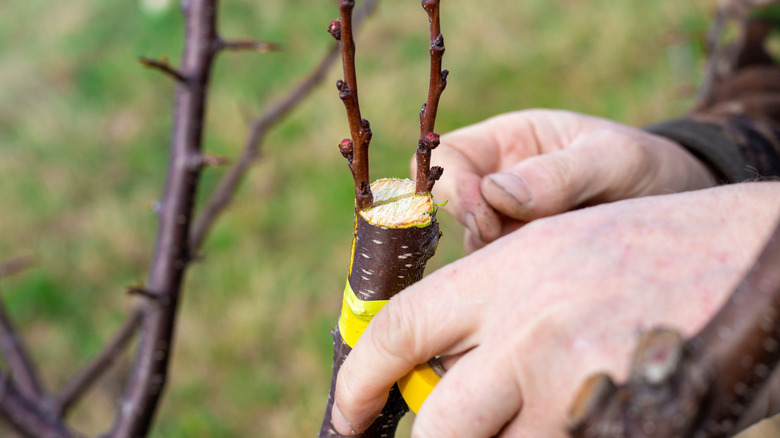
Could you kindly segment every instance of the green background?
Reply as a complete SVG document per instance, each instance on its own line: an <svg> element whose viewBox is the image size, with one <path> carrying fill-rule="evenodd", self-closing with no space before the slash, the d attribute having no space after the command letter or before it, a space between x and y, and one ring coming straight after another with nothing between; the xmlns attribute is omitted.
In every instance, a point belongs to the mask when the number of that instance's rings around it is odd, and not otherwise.
<svg viewBox="0 0 780 438"><path fill-rule="evenodd" d="M49 388L59 388L118 327L135 300L122 293L126 286L144 282L157 229L152 208L164 184L174 86L168 78L138 65L138 56L179 60L182 41L182 19L176 1L25 0L0 2L0 261L31 254L37 261L31 270L0 281L2 297L27 342ZM348 132L344 110L333 85L341 73L338 64L322 85L266 138L262 157L238 192L237 199L204 243L203 261L190 267L181 308L169 386L152 436L282 437L313 436L319 428L330 378L331 347L328 330L336 321L346 272L352 228L352 181L336 145ZM440 106L437 131L445 132L503 112L534 107L564 108L640 125L683 114L690 104L702 66L702 43L715 1L506 0L443 1L442 24L447 50L443 65L452 72ZM236 158L248 133L248 122L305 75L333 41L325 30L338 11L334 0L226 1L220 7L220 32L226 37L249 37L281 43L278 53L226 53L218 56L209 103L205 147L212 154ZM372 177L406 176L418 133L417 114L428 90L427 18L417 2L384 1L358 38L358 75L363 115L372 122ZM131 358L129 354L83 401L71 418L78 429L93 435L108 428ZM450 217L442 217L444 238L429 271L462 255L460 230ZM206 170L198 198L204 200L226 169ZM0 436L13 436L2 422Z"/></svg>

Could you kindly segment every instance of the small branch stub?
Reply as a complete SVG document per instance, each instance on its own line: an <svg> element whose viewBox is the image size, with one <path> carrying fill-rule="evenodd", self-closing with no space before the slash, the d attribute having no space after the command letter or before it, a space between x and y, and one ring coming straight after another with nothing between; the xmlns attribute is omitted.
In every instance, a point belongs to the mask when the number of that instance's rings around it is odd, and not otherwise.
<svg viewBox="0 0 780 438"><path fill-rule="evenodd" d="M177 81L182 83L187 82L186 77L179 71L171 66L168 61L166 57L164 57L159 60L144 57L140 57L139 62L143 65L150 68L155 69L167 75Z"/></svg>

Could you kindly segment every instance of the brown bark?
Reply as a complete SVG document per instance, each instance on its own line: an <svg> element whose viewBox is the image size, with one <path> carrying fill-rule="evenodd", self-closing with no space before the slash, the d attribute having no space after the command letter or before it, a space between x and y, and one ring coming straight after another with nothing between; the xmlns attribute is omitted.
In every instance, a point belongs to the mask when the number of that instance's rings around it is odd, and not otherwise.
<svg viewBox="0 0 780 438"><path fill-rule="evenodd" d="M380 180L371 185L376 199L371 208L357 212L350 271L348 281L356 296L363 301L387 300L405 288L422 278L426 263L434 254L440 234L431 195L414 196L414 182L407 180ZM360 437L384 437L393 436L399 420L408 410L395 384L390 391L388 400L380 416ZM334 340L334 363L330 394L319 437L341 437L334 429L330 421L336 380L339 368L351 350L350 346L345 343L337 326L332 332Z"/></svg>
<svg viewBox="0 0 780 438"><path fill-rule="evenodd" d="M428 97L420 112L420 138L416 155L416 187L415 192L419 194L430 193L435 182L441 177L443 169L440 167L430 168L431 151L439 144L439 137L434 130L440 97L447 84L448 70L442 71L442 60L445 50L444 39L440 29L439 0L422 0L422 7L428 14L430 26L430 67Z"/></svg>

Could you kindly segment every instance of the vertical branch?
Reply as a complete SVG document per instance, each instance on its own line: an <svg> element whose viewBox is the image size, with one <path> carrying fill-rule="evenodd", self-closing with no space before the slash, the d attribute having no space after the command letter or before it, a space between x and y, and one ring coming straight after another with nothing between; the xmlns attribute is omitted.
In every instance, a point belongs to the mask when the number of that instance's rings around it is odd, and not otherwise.
<svg viewBox="0 0 780 438"><path fill-rule="evenodd" d="M181 3L186 23L185 45L180 72L185 80L177 82L167 181L162 201L156 245L146 288L157 296L147 299L142 322L139 344L132 373L120 403L116 420L109 437L131 437L146 436L165 385L173 340L175 316L184 274L191 257L188 241L190 223L202 163L201 146L205 116L204 111L211 66L219 41L216 28L217 0L190 0Z"/></svg>
<svg viewBox="0 0 780 438"><path fill-rule="evenodd" d="M339 43L342 60L344 79L337 81L339 96L344 104L347 114L351 135L351 140L342 141L340 149L347 159L353 176L356 196L356 209L361 211L370 206L373 200L369 179L369 169L368 150L372 134L368 120L362 118L359 105L355 63L355 45L353 36L352 13L354 6L354 0L339 0L340 18L330 23L328 31Z"/></svg>
<svg viewBox="0 0 780 438"><path fill-rule="evenodd" d="M435 123L440 97L446 86L447 82L448 70L442 71L442 60L445 49L444 40L440 27L439 9L440 5L440 0L422 0L422 7L428 14L430 26L430 72L429 87L427 99L420 112L420 138L416 155L417 168L416 177L416 195L430 192L436 180L440 178L442 170L439 166L433 173L430 167L431 150L439 145L439 136L434 133Z"/></svg>

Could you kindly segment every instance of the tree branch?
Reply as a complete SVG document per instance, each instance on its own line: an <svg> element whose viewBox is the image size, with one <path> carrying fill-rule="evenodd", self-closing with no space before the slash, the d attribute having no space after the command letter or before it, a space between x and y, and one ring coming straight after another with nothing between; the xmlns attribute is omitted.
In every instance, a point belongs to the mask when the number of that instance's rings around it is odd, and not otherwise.
<svg viewBox="0 0 780 438"><path fill-rule="evenodd" d="M144 57L140 57L139 62L143 65L150 68L155 69L171 77L178 82L186 82L187 78L178 70L172 67L168 62L167 58L163 58L160 60L156 60L149 58Z"/></svg>
<svg viewBox="0 0 780 438"><path fill-rule="evenodd" d="M328 71L337 58L338 45L332 45L314 69L289 92L266 109L262 115L252 120L248 136L240 157L223 177L198 216L192 229L190 237L190 246L194 252L198 249L216 220L232 201L238 186L253 164L260 157L260 147L269 129L297 106L304 99L310 94L313 89L323 81ZM361 27L366 18L372 14L379 0L368 0L355 10L353 21L353 26L356 31Z"/></svg>
<svg viewBox="0 0 780 438"><path fill-rule="evenodd" d="M35 400L41 400L45 394L37 369L30 358L28 351L7 313L2 300L0 300L0 349L8 364L13 379L19 386L19 390L25 397ZM0 264L0 278L17 274L30 267L34 261L34 257L16 257Z"/></svg>
<svg viewBox="0 0 780 438"><path fill-rule="evenodd" d="M431 191L434 183L441 175L443 169L439 167L432 175L430 166L431 150L439 145L438 136L434 133L435 123L440 97L446 86L449 72L441 69L443 55L445 51L444 39L440 27L440 0L422 0L422 7L428 14L430 26L430 70L429 87L427 100L420 113L420 137L416 154L416 194L423 194Z"/></svg>
<svg viewBox="0 0 780 438"><path fill-rule="evenodd" d="M23 396L32 400L41 400L45 394L37 370L29 356L23 341L18 334L8 316L2 301L0 301L0 350L6 359L11 373L11 377L18 385L18 389Z"/></svg>
<svg viewBox="0 0 780 438"><path fill-rule="evenodd" d="M31 267L35 261L34 257L30 256L22 256L13 258L2 263L0 263L0 279L5 277L9 277L17 274Z"/></svg>
<svg viewBox="0 0 780 438"><path fill-rule="evenodd" d="M70 409L111 366L132 340L141 321L142 315L141 308L137 307L129 314L124 324L99 354L88 364L84 367L70 380L50 403L49 407L51 412L61 417L65 417Z"/></svg>
<svg viewBox="0 0 780 438"><path fill-rule="evenodd" d="M279 45L275 43L248 39L224 40L220 38L217 41L217 50L240 51L252 51L264 53L264 52L275 51L279 50Z"/></svg>
<svg viewBox="0 0 780 438"><path fill-rule="evenodd" d="M338 41L342 60L344 79L337 81L337 88L341 99L345 107L350 128L352 145L348 149L350 154L346 155L353 176L356 198L356 209L361 212L372 204L373 197L370 186L368 150L372 135L369 122L361 116L359 105L355 63L355 45L353 35L352 13L354 6L354 0L339 0L340 18L330 23L328 31Z"/></svg>
<svg viewBox="0 0 780 438"><path fill-rule="evenodd" d="M23 396L12 380L0 370L0 415L18 431L26 437L69 438L75 436L59 418L50 416L37 408L35 404Z"/></svg>
<svg viewBox="0 0 780 438"><path fill-rule="evenodd" d="M191 0L181 3L187 26L180 75L189 79L177 82L173 126L170 144L170 158L166 185L161 205L158 233L147 288L166 298L145 301L140 338L134 365L112 429L108 437L144 437L148 432L167 379L168 365L172 348L176 313L185 271L191 258L189 239L190 224L202 162L201 153L202 133L205 122L205 104L210 74L218 38L216 26L217 0Z"/></svg>

